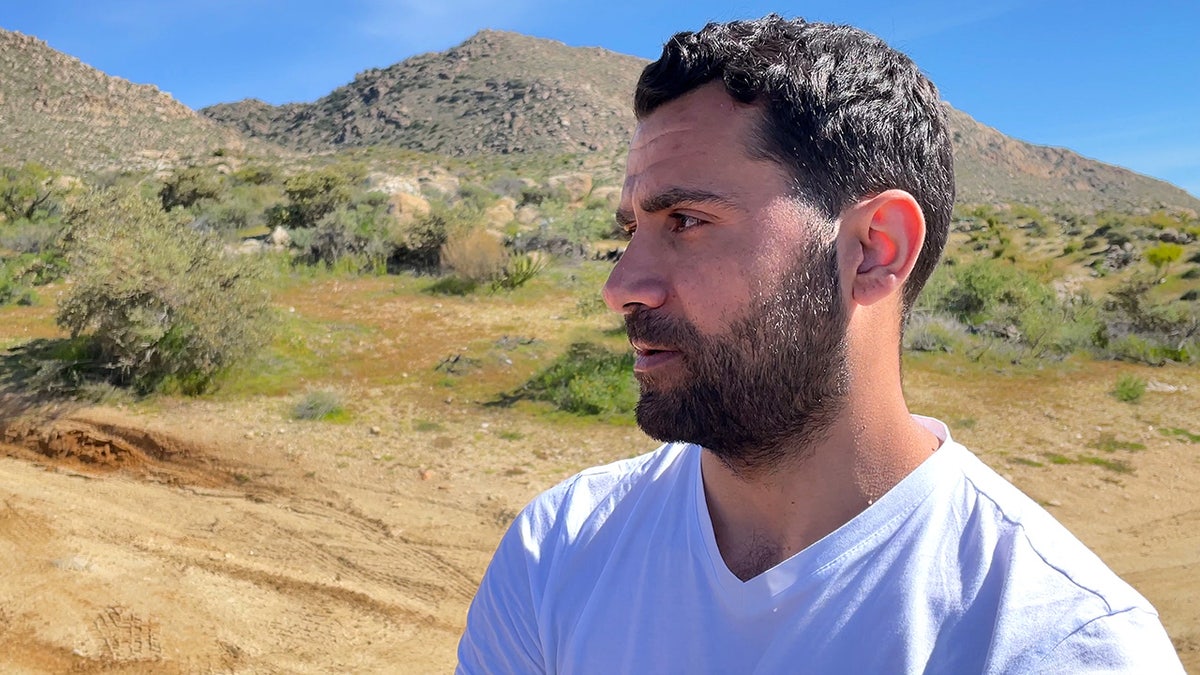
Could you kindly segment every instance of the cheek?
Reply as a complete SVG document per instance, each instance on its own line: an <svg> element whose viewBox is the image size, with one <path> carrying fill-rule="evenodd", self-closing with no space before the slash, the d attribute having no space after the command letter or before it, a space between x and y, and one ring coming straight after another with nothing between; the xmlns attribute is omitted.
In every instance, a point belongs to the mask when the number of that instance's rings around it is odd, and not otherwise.
<svg viewBox="0 0 1200 675"><path fill-rule="evenodd" d="M698 274L677 286L680 300L689 319L700 333L706 335L723 334L733 324L743 317L751 299L751 294L743 269L715 265L697 270Z"/></svg>

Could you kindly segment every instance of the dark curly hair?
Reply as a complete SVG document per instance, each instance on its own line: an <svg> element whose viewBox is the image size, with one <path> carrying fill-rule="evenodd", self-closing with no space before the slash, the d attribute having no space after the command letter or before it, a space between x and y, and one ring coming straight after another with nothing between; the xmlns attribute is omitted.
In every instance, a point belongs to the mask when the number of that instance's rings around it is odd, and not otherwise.
<svg viewBox="0 0 1200 675"><path fill-rule="evenodd" d="M789 169L798 197L833 221L848 205L891 188L910 192L923 210L927 227L925 244L903 291L906 315L936 265L946 242L955 193L952 153L945 112L936 89L911 60L876 37L852 27L788 20L773 14L758 20L708 24L698 32L679 32L667 42L659 59L645 68L636 87L634 110L640 120L662 105L719 78L730 96L743 103L761 105L764 112L751 155L772 160Z"/></svg>

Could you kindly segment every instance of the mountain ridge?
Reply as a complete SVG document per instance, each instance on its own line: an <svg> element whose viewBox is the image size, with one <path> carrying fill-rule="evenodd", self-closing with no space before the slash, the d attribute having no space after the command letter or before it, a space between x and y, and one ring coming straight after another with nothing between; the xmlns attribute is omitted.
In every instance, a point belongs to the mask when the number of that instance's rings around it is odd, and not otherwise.
<svg viewBox="0 0 1200 675"><path fill-rule="evenodd" d="M93 173L104 170L161 170L223 153L277 155L326 153L350 148L393 147L452 157L490 156L581 155L617 174L634 122L630 102L634 85L646 60L596 47L570 47L560 42L503 31L483 30L451 49L414 56L387 67L363 70L349 83L312 102L274 105L255 99L219 104L194 111L152 85L136 84L106 74L32 36L0 29L0 125L7 131L0 143L0 165L36 161L57 169ZM1008 136L947 105L955 148L959 202L1061 205L1083 211L1164 209L1200 213L1200 199L1169 183L1080 155L1069 149L1028 143Z"/></svg>
<svg viewBox="0 0 1200 675"><path fill-rule="evenodd" d="M226 103L201 109L202 114L249 134L301 151L380 145L459 156L483 153L576 152L621 147L628 139L634 125L630 102L638 74L648 61L595 48L568 47L560 42L500 31L485 30L449 50L418 55L384 68L363 71L350 83L313 102L273 106L257 101ZM1032 144L1009 137L947 104L956 156L960 202L1016 202L1065 205L1088 211L1107 208L1144 210L1162 208L1200 212L1200 200L1170 183L1080 155L1070 149Z"/></svg>
<svg viewBox="0 0 1200 675"><path fill-rule="evenodd" d="M188 158L218 152L274 151L261 141L233 132L192 110L152 84L138 84L105 73L68 54L57 51L39 38L0 28L0 127L6 130L0 145L0 163L17 164L33 161L61 170L95 172L110 169L158 170Z"/></svg>

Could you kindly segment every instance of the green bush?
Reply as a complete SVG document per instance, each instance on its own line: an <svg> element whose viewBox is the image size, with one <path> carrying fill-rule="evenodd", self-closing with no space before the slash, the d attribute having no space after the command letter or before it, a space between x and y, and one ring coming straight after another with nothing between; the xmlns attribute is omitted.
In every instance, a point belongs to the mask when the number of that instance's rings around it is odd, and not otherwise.
<svg viewBox="0 0 1200 675"><path fill-rule="evenodd" d="M128 190L109 190L88 195L69 223L67 255L73 282L59 306L57 322L75 337L86 335L97 356L93 366L115 384L130 386L143 393L158 389L177 387L186 394L205 391L222 370L251 353L268 338L269 329L269 299L261 283L262 261L252 256L227 256L218 240L195 232L161 210L158 205Z"/></svg>
<svg viewBox="0 0 1200 675"><path fill-rule="evenodd" d="M1164 242L1148 249L1144 253L1146 258L1155 268L1160 275L1164 274L1169 268L1170 264L1180 259L1184 251L1183 247L1178 244Z"/></svg>
<svg viewBox="0 0 1200 675"><path fill-rule="evenodd" d="M305 230L293 231L293 244L298 245L304 243L312 260L319 261L331 266L340 265L352 271L368 271L379 275L386 271L388 259L392 256L395 247L391 240L385 200L381 200L376 193L370 193L354 203L338 208L321 218L309 237L295 235Z"/></svg>
<svg viewBox="0 0 1200 675"><path fill-rule="evenodd" d="M1112 392L1113 397L1123 402L1132 403L1138 402L1145 393L1147 384L1145 380L1136 376L1130 375L1123 375L1118 379Z"/></svg>
<svg viewBox="0 0 1200 675"><path fill-rule="evenodd" d="M55 187L57 175L42 165L35 163L27 163L20 167L0 167L0 219L11 224L21 220L38 221L53 219L58 215L62 207L60 190Z"/></svg>
<svg viewBox="0 0 1200 675"><path fill-rule="evenodd" d="M205 200L216 200L223 192L222 177L213 170L200 167L187 167L177 170L167 177L158 193L163 210L168 211L178 207L189 208Z"/></svg>
<svg viewBox="0 0 1200 675"><path fill-rule="evenodd" d="M630 416L635 407L638 399L638 387L632 373L633 357L631 353L615 353L593 343L575 343L561 356L525 384L522 391L524 397L551 402L561 410L580 415Z"/></svg>
<svg viewBox="0 0 1200 675"><path fill-rule="evenodd" d="M390 240L395 247L390 262L394 267L413 269L422 272L435 272L441 267L441 249L450 239L480 227L482 214L469 205L460 203L452 205L441 202L432 202L429 214L417 218L407 223L397 223L391 228Z"/></svg>
<svg viewBox="0 0 1200 675"><path fill-rule="evenodd" d="M326 167L293 175L284 181L284 190L288 203L270 211L269 216L270 224L296 228L313 227L324 217L341 207L349 205L355 197L355 189L365 177L365 169L355 165Z"/></svg>

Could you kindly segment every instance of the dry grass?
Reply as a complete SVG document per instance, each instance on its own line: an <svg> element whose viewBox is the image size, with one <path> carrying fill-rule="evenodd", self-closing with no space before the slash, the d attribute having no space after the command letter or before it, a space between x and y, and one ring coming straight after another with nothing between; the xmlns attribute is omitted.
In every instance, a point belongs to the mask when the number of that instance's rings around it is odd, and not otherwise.
<svg viewBox="0 0 1200 675"><path fill-rule="evenodd" d="M509 255L499 238L486 230L478 228L451 238L441 247L440 258L443 269L452 272L462 279L477 283L489 282L500 277L508 261Z"/></svg>

